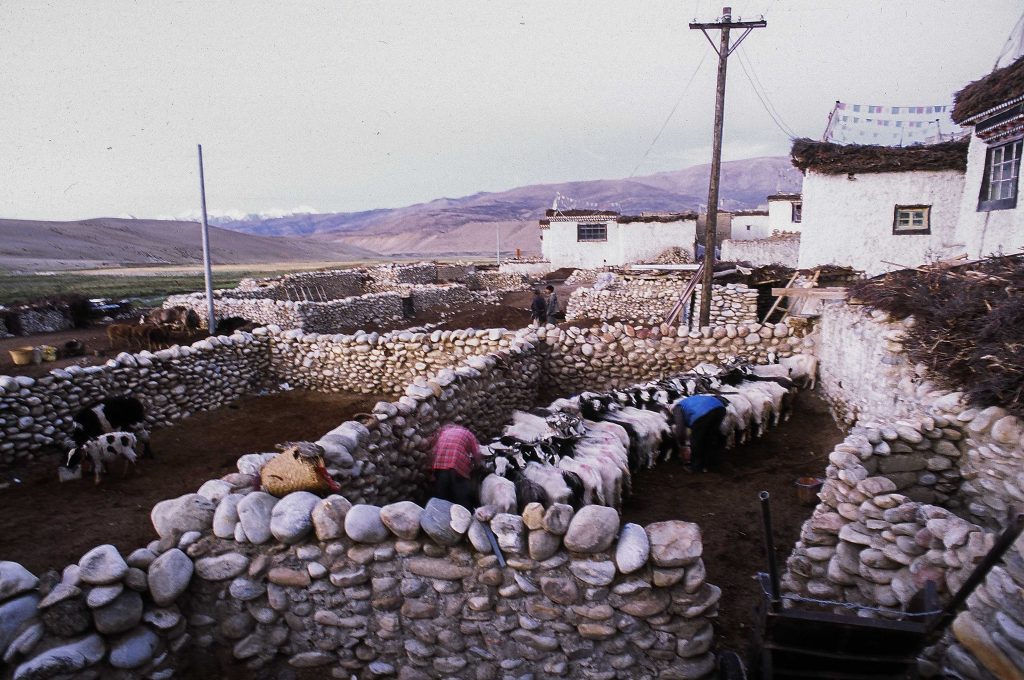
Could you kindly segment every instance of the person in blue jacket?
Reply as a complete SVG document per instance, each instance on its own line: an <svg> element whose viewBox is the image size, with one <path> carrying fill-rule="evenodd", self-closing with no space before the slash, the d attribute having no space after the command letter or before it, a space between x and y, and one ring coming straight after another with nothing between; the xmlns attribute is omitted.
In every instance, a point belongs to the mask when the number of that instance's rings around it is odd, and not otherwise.
<svg viewBox="0 0 1024 680"><path fill-rule="evenodd" d="M720 396L705 394L699 394L680 399L672 407L675 434L685 462L689 452L689 468L693 470L706 471L717 466L719 456L724 444L724 438L720 430L721 423L726 413L726 400Z"/></svg>

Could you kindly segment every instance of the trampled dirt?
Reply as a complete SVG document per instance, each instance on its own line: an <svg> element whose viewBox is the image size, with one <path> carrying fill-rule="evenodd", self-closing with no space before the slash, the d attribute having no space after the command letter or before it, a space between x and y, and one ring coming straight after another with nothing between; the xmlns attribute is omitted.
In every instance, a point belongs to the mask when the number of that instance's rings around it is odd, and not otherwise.
<svg viewBox="0 0 1024 680"><path fill-rule="evenodd" d="M113 543L124 555L157 537L148 517L152 506L160 501L196 491L202 483L236 470L235 463L240 454L273 451L276 444L287 441L314 439L358 413L368 411L383 395L322 394L295 390L263 397L246 397L218 410L195 414L172 427L153 431L151 440L155 458L139 461L136 472L122 479L120 466L96 487L91 478L63 483L57 481L58 452L44 457L27 469L4 472L0 482L16 477L22 481L0 491L0 560L14 560L37 574L75 562L88 550L103 543Z"/></svg>
<svg viewBox="0 0 1024 680"><path fill-rule="evenodd" d="M645 525L656 521L679 520L699 523L702 533L707 581L722 589L716 635L718 649L746 650L754 619L754 609L760 597L760 588L752 577L759 571L767 572L759 492L766 489L770 495L775 553L781 571L798 537L801 526L813 509L798 504L795 480L803 476L823 476L828 454L844 435L836 426L824 402L812 393L800 393L795 401L794 413L790 420L767 432L762 438L727 451L717 472L687 473L676 459L634 476L633 493L623 508L622 521Z"/></svg>

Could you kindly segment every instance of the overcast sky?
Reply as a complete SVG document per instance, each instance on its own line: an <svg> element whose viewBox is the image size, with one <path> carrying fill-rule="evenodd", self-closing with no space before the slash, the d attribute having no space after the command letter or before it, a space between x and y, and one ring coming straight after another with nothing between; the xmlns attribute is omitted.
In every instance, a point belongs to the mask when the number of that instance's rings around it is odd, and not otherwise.
<svg viewBox="0 0 1024 680"><path fill-rule="evenodd" d="M387 207L543 182L629 177L661 171L709 162L716 57L700 32L687 29L689 20L716 18L723 3L704 0L480 1L228 2L0 0L0 217L67 219L127 215L146 217L181 215L199 208L196 142L204 146L210 212L345 211ZM766 15L767 28L755 30L730 61L724 155L728 159L787 154L790 142L755 97L737 55L748 61L784 124L801 136L820 137L834 100L893 106L950 102L953 91L989 72L1021 10L1020 0L734 0L734 16ZM650 145L682 94L682 102L655 146Z"/></svg>

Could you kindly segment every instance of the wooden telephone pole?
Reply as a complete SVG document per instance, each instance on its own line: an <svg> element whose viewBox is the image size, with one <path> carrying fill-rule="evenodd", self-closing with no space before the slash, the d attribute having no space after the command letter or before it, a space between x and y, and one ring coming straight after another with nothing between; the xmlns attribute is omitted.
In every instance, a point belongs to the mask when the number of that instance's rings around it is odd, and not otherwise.
<svg viewBox="0 0 1024 680"><path fill-rule="evenodd" d="M724 7L722 16L718 21L705 23L693 22L689 24L690 29L700 29L719 56L717 80L713 149L705 230L705 248L699 326L710 326L710 310L711 306L715 243L719 196L719 190L727 65L727 59L753 29L766 27L766 21L762 18L756 21L733 21L731 7ZM708 33L708 29L721 29L720 42L717 48ZM743 32L734 44L730 46L730 30L734 28L743 28Z"/></svg>

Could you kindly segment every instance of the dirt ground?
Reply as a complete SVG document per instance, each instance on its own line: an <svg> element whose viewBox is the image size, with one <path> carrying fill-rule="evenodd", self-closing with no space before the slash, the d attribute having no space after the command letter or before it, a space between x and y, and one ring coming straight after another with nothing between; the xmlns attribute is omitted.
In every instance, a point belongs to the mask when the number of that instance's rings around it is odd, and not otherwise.
<svg viewBox="0 0 1024 680"><path fill-rule="evenodd" d="M844 435L835 425L824 402L812 393L802 393L797 397L792 418L755 441L726 452L719 471L704 473L685 473L680 462L673 460L633 477L633 494L623 507L622 520L643 525L671 519L695 522L701 525L708 582L722 588L716 635L718 649L746 650L754 621L754 609L760 597L760 588L753 578L756 572L768 570L764 549L759 491L767 490L770 494L775 550L780 572L799 535L801 525L813 509L797 503L796 478L804 476L823 476L828 454Z"/></svg>
<svg viewBox="0 0 1024 680"><path fill-rule="evenodd" d="M150 508L157 502L195 491L202 483L235 470L235 460L244 453L272 451L277 443L318 437L357 413L368 411L383 395L322 394L295 390L264 397L245 397L222 409L196 414L169 428L153 431L152 443L155 459L140 460L136 473L122 479L119 468L96 487L90 478L61 484L55 476L60 454L47 455L28 469L5 471L3 481L18 477L22 482L0 491L0 559L17 561L36 574L77 561L86 551L99 544L111 542L125 554L157 538L149 519Z"/></svg>

